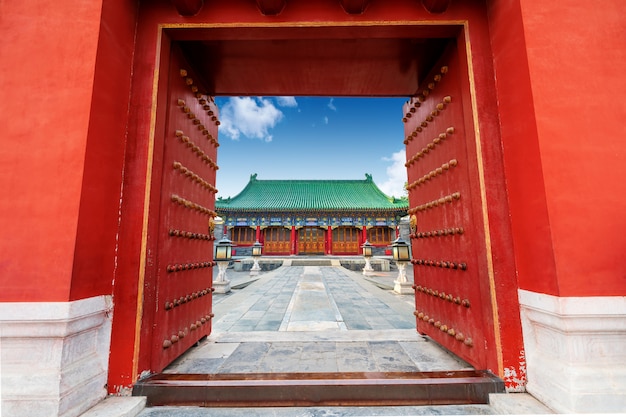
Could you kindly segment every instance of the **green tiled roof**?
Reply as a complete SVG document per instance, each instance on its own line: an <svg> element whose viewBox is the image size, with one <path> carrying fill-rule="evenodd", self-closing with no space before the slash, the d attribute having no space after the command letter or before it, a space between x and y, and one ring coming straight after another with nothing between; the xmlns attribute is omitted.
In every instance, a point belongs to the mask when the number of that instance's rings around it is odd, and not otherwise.
<svg viewBox="0 0 626 417"><path fill-rule="evenodd" d="M374 184L371 175L366 174L366 180L258 180L254 174L244 189L237 196L230 198L219 198L216 202L216 211L228 212L273 211L380 211L402 211L408 209L408 200L393 198L386 195Z"/></svg>

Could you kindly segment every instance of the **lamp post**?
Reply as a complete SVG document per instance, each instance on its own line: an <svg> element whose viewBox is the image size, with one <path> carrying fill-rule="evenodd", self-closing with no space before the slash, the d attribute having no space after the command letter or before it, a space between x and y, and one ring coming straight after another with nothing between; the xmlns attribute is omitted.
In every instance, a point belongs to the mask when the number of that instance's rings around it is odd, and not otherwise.
<svg viewBox="0 0 626 417"><path fill-rule="evenodd" d="M254 263L250 271L250 275L252 276L254 275L258 275L261 269L258 262L262 252L263 245L257 240L253 245L252 248L252 255Z"/></svg>
<svg viewBox="0 0 626 417"><path fill-rule="evenodd" d="M367 276L372 275L374 270L371 266L370 261L370 259L372 255L372 246L367 239L361 247L362 249L362 253L365 260L365 265L362 273Z"/></svg>
<svg viewBox="0 0 626 417"><path fill-rule="evenodd" d="M216 243L214 260L218 263L218 275L213 284L215 294L216 293L226 293L231 291L230 282L226 277L226 271L232 257L232 242L225 236Z"/></svg>
<svg viewBox="0 0 626 417"><path fill-rule="evenodd" d="M394 292L401 294L409 294L413 293L412 284L407 281L405 271L406 264L411 260L410 248L407 242L405 242L400 236L394 241L392 243L392 248L393 258L397 264L399 273L397 278L395 281Z"/></svg>

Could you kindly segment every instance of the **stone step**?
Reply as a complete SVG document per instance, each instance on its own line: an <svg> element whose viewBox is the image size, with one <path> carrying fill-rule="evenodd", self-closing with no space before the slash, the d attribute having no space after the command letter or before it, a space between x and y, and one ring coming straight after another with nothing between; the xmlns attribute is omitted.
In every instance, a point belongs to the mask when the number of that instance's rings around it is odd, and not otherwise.
<svg viewBox="0 0 626 417"><path fill-rule="evenodd" d="M291 266L333 266L333 259L313 258L308 259L295 259L291 260Z"/></svg>
<svg viewBox="0 0 626 417"><path fill-rule="evenodd" d="M464 370L460 371L430 372L374 372L328 373L184 374L157 374L139 381L133 388L133 395L147 397L147 406L248 407L357 406L386 406L480 404L489 404L489 394L505 392L503 381L487 371Z"/></svg>

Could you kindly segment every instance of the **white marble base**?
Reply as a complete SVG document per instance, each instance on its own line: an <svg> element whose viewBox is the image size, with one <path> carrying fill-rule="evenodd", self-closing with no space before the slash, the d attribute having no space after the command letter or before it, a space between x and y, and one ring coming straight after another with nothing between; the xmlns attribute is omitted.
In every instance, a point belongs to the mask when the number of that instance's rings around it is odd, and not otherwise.
<svg viewBox="0 0 626 417"><path fill-rule="evenodd" d="M110 296L99 296L71 302L46 302L0 303L0 337L1 405L2 415L18 416L78 416L106 397L110 339L111 335L112 303Z"/></svg>
<svg viewBox="0 0 626 417"><path fill-rule="evenodd" d="M626 297L557 297L520 289L519 294L522 327L527 365L527 391L540 401L559 413L616 413L626 411L626 314Z"/></svg>
<svg viewBox="0 0 626 417"><path fill-rule="evenodd" d="M366 276L370 276L373 275L374 271L374 270L371 265L370 258L371 257L365 257L365 265L362 271L362 274Z"/></svg>
<svg viewBox="0 0 626 417"><path fill-rule="evenodd" d="M230 280L227 279L226 274L229 265L229 261L218 261L218 276L213 282L214 293L223 294L227 293L231 291Z"/></svg>
<svg viewBox="0 0 626 417"><path fill-rule="evenodd" d="M83 417L135 417L144 410L147 401L147 397L129 396L119 397L121 396L109 396L80 416Z"/></svg>
<svg viewBox="0 0 626 417"><path fill-rule="evenodd" d="M528 393L489 393L489 404L493 411L498 415L533 415L537 414L542 415L551 414L555 414L553 410L551 410Z"/></svg>
<svg viewBox="0 0 626 417"><path fill-rule="evenodd" d="M394 280L394 292L404 295L409 294L414 294L414 290L412 286L413 284L410 282L401 282L396 280L395 282Z"/></svg>
<svg viewBox="0 0 626 417"><path fill-rule="evenodd" d="M250 276L258 276L261 270L258 260L258 257L254 257L253 261L253 265L251 268L250 272Z"/></svg>
<svg viewBox="0 0 626 417"><path fill-rule="evenodd" d="M227 279L220 281L214 281L213 284L214 291L212 292L219 294L223 294L227 293L231 291L230 281Z"/></svg>
<svg viewBox="0 0 626 417"><path fill-rule="evenodd" d="M374 261L380 268L381 272L389 272L390 270L390 264L389 260L385 259L377 259Z"/></svg>

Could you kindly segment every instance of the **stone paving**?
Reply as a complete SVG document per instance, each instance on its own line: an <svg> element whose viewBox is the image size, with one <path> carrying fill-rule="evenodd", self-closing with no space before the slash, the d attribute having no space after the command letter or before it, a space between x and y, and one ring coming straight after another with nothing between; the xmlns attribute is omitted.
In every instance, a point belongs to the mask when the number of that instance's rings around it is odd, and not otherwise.
<svg viewBox="0 0 626 417"><path fill-rule="evenodd" d="M428 416L437 415L441 416L464 415L492 415L497 414L487 405L452 405L448 406L410 406L388 407L292 407L278 408L274 407L260 408L213 408L191 407L157 407L147 408L139 414L139 417L263 417L337 417L341 416L352 417L362 417L385 416L389 417L410 416Z"/></svg>
<svg viewBox="0 0 626 417"><path fill-rule="evenodd" d="M214 294L214 319L212 335L200 342L166 369L170 373L321 372L426 371L472 369L469 365L415 330L413 295L398 295L392 291L397 271L379 272L367 277L339 266L291 266L287 261L281 268L252 277L246 272L227 271L233 290L228 294ZM549 414L546 408L531 397L499 394L499 403L506 405L498 411L489 405L412 406L382 407L290 407L232 408L210 407L148 407L139 412L138 417L203 417L207 416L228 417L273 417L388 416L529 414Z"/></svg>
<svg viewBox="0 0 626 417"><path fill-rule="evenodd" d="M361 372L422 371L472 369L468 364L452 355L427 338L419 335L415 330L413 297L383 289L368 280L362 275L340 267L324 266L284 266L279 269L262 275L254 282L242 289L215 295L215 319L212 335L172 364L164 372L173 373L238 373L261 372ZM238 275L247 274L228 271L230 276ZM393 273L380 276L388 277Z"/></svg>
<svg viewBox="0 0 626 417"><path fill-rule="evenodd" d="M403 329L415 329L415 320L413 314L413 296L392 295L387 291L379 289L361 275L340 267L310 266L285 266L279 269L266 274L240 292L229 294L218 294L214 296L216 320L213 328L214 332L242 331L352 330Z"/></svg>

